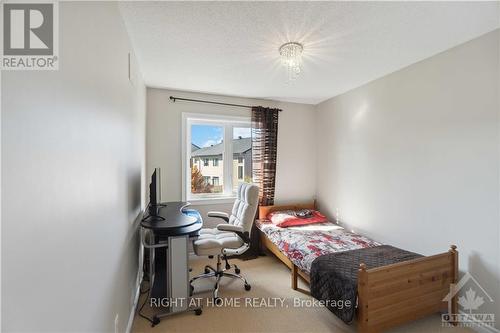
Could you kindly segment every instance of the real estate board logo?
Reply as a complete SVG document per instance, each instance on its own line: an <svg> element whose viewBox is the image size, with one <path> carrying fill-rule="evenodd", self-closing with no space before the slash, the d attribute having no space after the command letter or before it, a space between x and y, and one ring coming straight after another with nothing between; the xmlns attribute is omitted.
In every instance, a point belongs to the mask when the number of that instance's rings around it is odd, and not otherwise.
<svg viewBox="0 0 500 333"><path fill-rule="evenodd" d="M1 16L3 19L2 30L2 57L0 65L1 69L6 70L53 70L58 69L58 2L39 2L33 3L7 2L2 4L2 12Z"/></svg>
<svg viewBox="0 0 500 333"><path fill-rule="evenodd" d="M495 317L493 313L484 313L480 310L485 304L494 302L492 298L473 276L467 272L460 280L457 284L450 285L450 293L442 300L448 302L448 313L442 315L443 325L449 326L451 323L455 323L460 326L475 327L473 326L488 326L493 327L495 323ZM453 313L453 309L452 306L454 297L458 299L458 313Z"/></svg>

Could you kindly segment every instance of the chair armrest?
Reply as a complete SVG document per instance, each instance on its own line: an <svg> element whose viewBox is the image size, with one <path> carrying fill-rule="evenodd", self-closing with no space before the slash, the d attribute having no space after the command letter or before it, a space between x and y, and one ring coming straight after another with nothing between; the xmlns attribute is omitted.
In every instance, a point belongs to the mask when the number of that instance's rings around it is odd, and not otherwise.
<svg viewBox="0 0 500 333"><path fill-rule="evenodd" d="M213 217L222 219L227 222L229 222L229 216L228 214L224 212L215 211L211 211L207 213L208 217Z"/></svg>
<svg viewBox="0 0 500 333"><path fill-rule="evenodd" d="M243 228L239 226L230 224L218 224L216 228L221 231L239 232L243 232Z"/></svg>
<svg viewBox="0 0 500 333"><path fill-rule="evenodd" d="M218 225L217 226L217 230L224 231L234 232L236 234L242 239L244 243L250 243L249 233L248 232L244 232L244 230L242 227L230 224L220 224Z"/></svg>

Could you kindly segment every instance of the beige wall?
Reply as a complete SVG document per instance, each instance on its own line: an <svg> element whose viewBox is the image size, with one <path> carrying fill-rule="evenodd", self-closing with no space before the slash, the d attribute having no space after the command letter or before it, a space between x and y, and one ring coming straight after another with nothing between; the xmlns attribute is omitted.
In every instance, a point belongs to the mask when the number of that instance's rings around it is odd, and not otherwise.
<svg viewBox="0 0 500 333"><path fill-rule="evenodd" d="M93 2L89 3L60 2L60 65L58 71L2 71L2 112L1 116L2 150L2 332L115 332L115 317L117 321L116 332L125 332L135 295L138 263L137 217L141 209L145 152L145 90L136 66L132 66L133 84L128 79L128 56L131 46L116 3Z"/></svg>
<svg viewBox="0 0 500 333"><path fill-rule="evenodd" d="M278 160L276 186L276 202L280 203L293 201L312 200L315 192L315 179L314 172L316 164L314 106L301 104L279 102L193 93L174 91L163 89L147 88L147 171L149 175L155 167L162 167L162 200L167 201L181 200L182 187L181 170L181 149L182 145L181 136L182 121L181 116L182 112L243 116L250 116L250 109L178 101L174 103L169 100L170 95L192 98L213 100L230 103L269 106L283 109L279 116L278 143ZM230 211L232 204L221 204L217 205L197 205L196 207L203 214L210 210L219 210ZM218 222L206 218L207 227Z"/></svg>
<svg viewBox="0 0 500 333"><path fill-rule="evenodd" d="M499 224L499 30L488 34L322 103L317 108L317 194L321 209L331 217L339 217L347 226L381 241L426 255L446 251L450 244L457 244L460 252L460 269L472 273L497 302L480 308L482 313L496 312L497 324L500 317Z"/></svg>

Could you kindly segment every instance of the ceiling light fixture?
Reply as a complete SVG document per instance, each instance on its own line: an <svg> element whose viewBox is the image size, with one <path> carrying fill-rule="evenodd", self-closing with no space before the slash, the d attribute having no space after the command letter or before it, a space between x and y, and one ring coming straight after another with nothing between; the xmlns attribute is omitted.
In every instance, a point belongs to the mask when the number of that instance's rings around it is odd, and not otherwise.
<svg viewBox="0 0 500 333"><path fill-rule="evenodd" d="M282 45L279 49L279 51L283 65L285 65L287 69L288 78L291 82L297 78L301 71L303 45L299 43L295 42L289 42Z"/></svg>

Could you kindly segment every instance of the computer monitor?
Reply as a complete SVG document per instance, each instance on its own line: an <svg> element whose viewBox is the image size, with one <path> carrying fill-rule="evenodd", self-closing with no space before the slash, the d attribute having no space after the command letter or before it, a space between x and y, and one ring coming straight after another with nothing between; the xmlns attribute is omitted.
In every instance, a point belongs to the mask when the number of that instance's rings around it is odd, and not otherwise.
<svg viewBox="0 0 500 333"><path fill-rule="evenodd" d="M161 175L160 168L155 168L155 169L151 177L151 182L149 186L150 192L150 207L154 207L158 206L161 202Z"/></svg>

